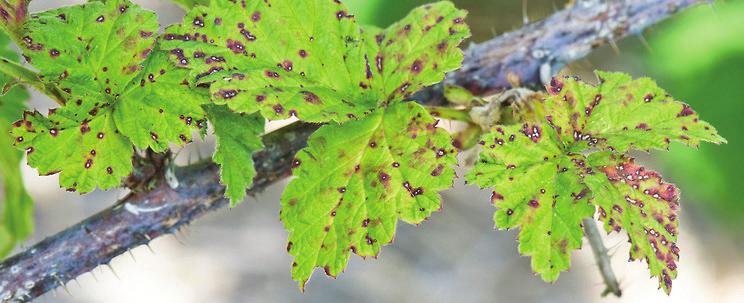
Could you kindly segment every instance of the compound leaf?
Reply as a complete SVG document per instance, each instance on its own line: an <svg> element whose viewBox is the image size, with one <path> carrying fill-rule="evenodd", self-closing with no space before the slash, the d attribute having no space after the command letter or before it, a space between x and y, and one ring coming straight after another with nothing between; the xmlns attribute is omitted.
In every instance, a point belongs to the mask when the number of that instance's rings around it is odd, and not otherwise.
<svg viewBox="0 0 744 303"><path fill-rule="evenodd" d="M455 151L448 133L436 127L437 121L420 105L413 103L398 103L383 110L379 110L365 118L339 125L333 123L322 127L308 140L308 147L298 153L293 163L294 175L298 177L291 181L283 194L281 219L289 233L289 253L295 256L292 273L294 278L303 286L316 267L323 267L327 275L336 276L344 270L351 251L363 257L378 255L381 246L392 241L398 219L414 224L419 224L442 206L438 191L451 187L454 174L452 166L457 163Z"/></svg>
<svg viewBox="0 0 744 303"><path fill-rule="evenodd" d="M192 69L192 81L196 83L210 83L214 101L219 104L226 104L235 111L249 113L259 111L268 119L283 119L294 115L305 121L319 122L332 121L342 122L365 115L381 104L400 100L424 86L440 81L446 72L458 67L463 57L457 46L470 33L463 22L464 12L456 10L451 3L441 2L418 9L400 23L383 32L375 29L361 29L341 1L317 0L296 2L286 1L213 1L209 7L197 7L186 16L184 24L170 28L165 36L165 48L169 49L177 64Z"/></svg>
<svg viewBox="0 0 744 303"><path fill-rule="evenodd" d="M66 105L54 110L46 117L37 112L27 113L22 121L16 123L14 130L20 148L30 149L29 163L45 174L61 172L60 182L63 187L82 192L93 190L97 186L105 189L120 185L120 179L132 171L130 158L133 144L140 148L150 148L157 152L166 150L169 143L184 144L190 141L193 131L204 126L205 114L201 105L209 101L206 91L188 88L185 71L172 65L165 54L156 50L155 38L158 27L156 15L137 6L126 0L94 1L81 5L65 7L33 15L25 25L26 33L22 40L27 60L40 70L40 75L43 80L58 87L68 95Z"/></svg>
<svg viewBox="0 0 744 303"><path fill-rule="evenodd" d="M221 166L221 180L227 186L226 195L231 201L231 205L234 206L245 198L247 189L252 183L256 173L252 155L264 147L260 136L264 130L265 119L257 114L242 115L231 111L225 106L211 105L207 107L208 117L214 128L214 132L217 138L217 144L216 151L213 157L214 161Z"/></svg>
<svg viewBox="0 0 744 303"><path fill-rule="evenodd" d="M582 156L565 154L554 130L536 125L526 124L498 127L482 138L483 149L479 161L467 176L467 180L483 187L495 188L491 198L492 203L499 208L494 217L497 228L520 228L519 237L519 250L521 254L532 256L532 269L547 281L556 281L561 271L567 270L570 265L570 253L582 246L583 232L581 225L583 219L592 216L595 208L588 202L587 191L580 179Z"/></svg>
<svg viewBox="0 0 744 303"><path fill-rule="evenodd" d="M538 121L517 126L497 127L482 137L480 160L467 179L483 187L494 187L492 201L499 209L494 217L498 228L520 227L520 253L533 256L532 267L547 281L555 280L559 272L569 267L568 250L580 247L582 237L581 220L592 215L596 207L608 230L627 229L631 243L631 259L646 259L652 275L658 277L661 286L668 294L675 276L679 251L676 246L678 195L677 187L662 180L660 175L635 164L631 158L622 154L632 149L667 149L672 140L695 146L702 141L725 143L713 127L703 121L685 104L674 100L648 78L634 80L626 74L598 72L601 82L597 87L581 82L576 78L553 79L547 89L550 94L534 114L544 113L544 124ZM594 205L585 203L588 196ZM542 194L549 198L541 200Z"/></svg>
<svg viewBox="0 0 744 303"><path fill-rule="evenodd" d="M679 191L673 184L666 183L659 174L635 163L632 158L606 153L596 153L589 159L597 169L595 174L587 174L584 181L594 194L594 200L598 207L599 217L605 224L607 230L619 232L622 228L626 230L631 243L630 252L631 260L646 260L652 275L658 277L659 284L668 294L671 290L672 281L677 275L677 262L679 258L679 250L676 245L678 229Z"/></svg>
<svg viewBox="0 0 744 303"><path fill-rule="evenodd" d="M629 75L621 73L597 72L600 82L597 87L570 77L562 79L554 78L548 88L551 95L544 101L550 115L547 120L560 129L561 134L565 141L574 143L577 150L597 146L623 152L633 149L642 150L667 149L673 140L692 146L697 147L702 140L718 144L726 142L711 125L699 119L698 115L686 104L675 100L649 78L632 79Z"/></svg>

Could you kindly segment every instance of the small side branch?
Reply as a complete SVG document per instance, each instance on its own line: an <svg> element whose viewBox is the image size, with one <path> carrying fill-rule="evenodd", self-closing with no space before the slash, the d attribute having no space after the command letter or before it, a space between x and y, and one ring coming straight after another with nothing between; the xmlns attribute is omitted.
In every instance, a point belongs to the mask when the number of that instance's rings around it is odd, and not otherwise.
<svg viewBox="0 0 744 303"><path fill-rule="evenodd" d="M596 223L593 218L585 218L583 221L584 228L586 235L591 247L596 261L606 287L601 296L605 296L608 294L612 294L619 298L622 293L619 284L611 266L611 261L606 248L603 243L601 235Z"/></svg>

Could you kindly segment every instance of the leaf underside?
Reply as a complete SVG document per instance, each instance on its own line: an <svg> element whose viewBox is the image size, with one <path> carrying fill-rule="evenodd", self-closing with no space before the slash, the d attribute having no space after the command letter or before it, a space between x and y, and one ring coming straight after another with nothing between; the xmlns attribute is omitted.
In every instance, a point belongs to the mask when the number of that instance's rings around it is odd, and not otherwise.
<svg viewBox="0 0 744 303"><path fill-rule="evenodd" d="M547 281L554 281L561 271L568 269L571 251L581 247L582 235L581 220L593 215L596 208L608 231L626 229L631 243L631 259L645 259L652 275L657 277L662 288L668 293L677 274L676 267L679 251L676 245L678 226L679 195L676 187L662 180L660 175L637 164L623 153L633 150L667 149L673 140L695 147L702 141L725 143L712 126L705 122L687 105L675 100L648 78L634 79L625 74L598 72L599 85L593 86L571 77L553 79L548 89L549 95L542 104L546 117L534 123L496 127L482 138L480 160L466 178L482 187L494 188L491 200L499 209L494 216L497 228L520 227L520 253L532 256L532 268Z"/></svg>

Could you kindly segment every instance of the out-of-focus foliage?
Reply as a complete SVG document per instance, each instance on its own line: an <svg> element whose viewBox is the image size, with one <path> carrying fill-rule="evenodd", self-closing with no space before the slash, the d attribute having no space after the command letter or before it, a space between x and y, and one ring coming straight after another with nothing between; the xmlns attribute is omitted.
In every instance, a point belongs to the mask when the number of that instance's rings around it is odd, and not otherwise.
<svg viewBox="0 0 744 303"><path fill-rule="evenodd" d="M16 139L10 136L10 124L18 118L25 108L25 104L29 97L28 92L22 86L11 86L14 80L4 74L0 74L0 87L9 88L8 92L0 96L0 180L4 195L0 197L0 238L0 258L4 257L14 248L17 243L30 235L33 229L32 201L25 189L23 184L20 166L22 158L22 152L16 150L11 146ZM9 46L9 38L3 34L0 34L0 55L5 59L16 61L20 58Z"/></svg>
<svg viewBox="0 0 744 303"><path fill-rule="evenodd" d="M728 224L738 224L744 216L744 205L738 191L734 190L744 178L744 159L740 156L744 146L744 135L741 131L741 117L744 112L744 74L744 2L739 1L727 3L716 2L714 10L707 4L680 15L655 31L651 39L652 51L646 60L654 69L654 77L674 95L687 102L709 121L717 126L720 133L729 140L729 144L720 146L701 146L700 150L685 148L672 148L672 152L664 156L667 174L684 189L689 200L704 203L705 207L717 221Z"/></svg>

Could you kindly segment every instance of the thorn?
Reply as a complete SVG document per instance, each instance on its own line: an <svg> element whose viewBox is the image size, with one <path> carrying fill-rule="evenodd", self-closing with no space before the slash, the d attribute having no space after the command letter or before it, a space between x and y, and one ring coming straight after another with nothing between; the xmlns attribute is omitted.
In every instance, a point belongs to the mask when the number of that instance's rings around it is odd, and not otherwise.
<svg viewBox="0 0 744 303"><path fill-rule="evenodd" d="M78 287L82 289L82 286L76 277L75 279L73 279L77 285Z"/></svg>
<svg viewBox="0 0 744 303"><path fill-rule="evenodd" d="M651 53L653 52L651 47L649 43L646 39L642 32L637 35L639 39L642 44L647 50L650 54Z"/></svg>
<svg viewBox="0 0 744 303"><path fill-rule="evenodd" d="M176 241L179 243L184 246L186 246L186 244L181 240L177 234L178 231L175 232L170 234L176 239Z"/></svg>
<svg viewBox="0 0 744 303"><path fill-rule="evenodd" d="M137 261L131 249L129 249L128 252L133 261L136 263Z"/></svg>
<svg viewBox="0 0 744 303"><path fill-rule="evenodd" d="M107 263L106 265L118 280L122 280L121 279L117 273L114 269L110 264L111 263Z"/></svg>
<svg viewBox="0 0 744 303"><path fill-rule="evenodd" d="M615 53L616 55L620 55L620 50L615 41L614 38L608 38L608 42Z"/></svg>
<svg viewBox="0 0 744 303"><path fill-rule="evenodd" d="M154 250L152 248L149 243L146 243L144 244L153 255L155 254Z"/></svg>
<svg viewBox="0 0 744 303"><path fill-rule="evenodd" d="M522 3L523 4L522 6L523 24L525 25L529 24L529 17L527 12L528 0L523 0Z"/></svg>
<svg viewBox="0 0 744 303"><path fill-rule="evenodd" d="M203 156L200 148L197 145L196 150L198 159L196 160L201 161L203 158Z"/></svg>
<svg viewBox="0 0 744 303"><path fill-rule="evenodd" d="M55 274L53 275L52 275L56 280L58 282L59 286L63 288L66 293L70 296L73 297L68 288L67 288L65 283Z"/></svg>
<svg viewBox="0 0 744 303"><path fill-rule="evenodd" d="M558 10L557 4L556 4L555 0L552 0L552 3L553 13L556 13Z"/></svg>
<svg viewBox="0 0 744 303"><path fill-rule="evenodd" d="M92 276L96 282L100 282L99 281L94 271L95 269L91 270L90 272Z"/></svg>

